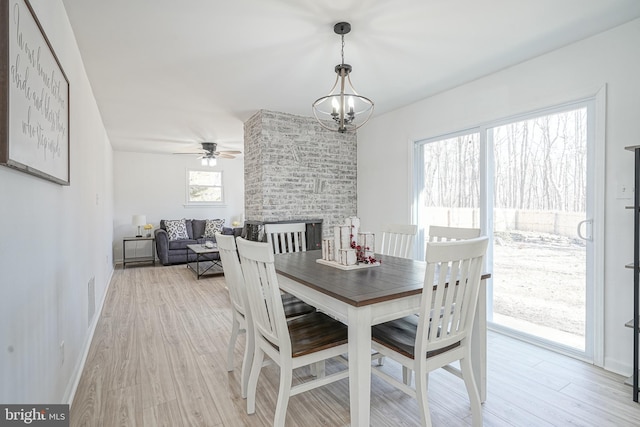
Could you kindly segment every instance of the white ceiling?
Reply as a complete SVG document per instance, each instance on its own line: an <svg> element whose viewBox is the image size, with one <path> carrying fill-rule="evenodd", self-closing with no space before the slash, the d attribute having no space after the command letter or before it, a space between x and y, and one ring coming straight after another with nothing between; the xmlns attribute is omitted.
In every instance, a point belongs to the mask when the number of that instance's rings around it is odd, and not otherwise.
<svg viewBox="0 0 640 427"><path fill-rule="evenodd" d="M115 150L165 153L192 150L202 141L219 142L219 149L242 149L243 122L260 108L311 117L311 102L328 92L335 79L334 66L340 62L340 37L333 32L333 25L341 20L352 23L352 32L345 36L345 62L353 65L352 80L358 92L374 100L376 116L640 17L640 1L636 0L230 0L63 0L110 140Z"/></svg>

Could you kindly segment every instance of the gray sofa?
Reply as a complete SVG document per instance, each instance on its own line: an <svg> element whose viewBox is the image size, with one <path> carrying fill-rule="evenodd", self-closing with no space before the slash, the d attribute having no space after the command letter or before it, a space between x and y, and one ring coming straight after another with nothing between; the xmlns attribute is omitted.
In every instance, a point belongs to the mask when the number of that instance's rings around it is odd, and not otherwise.
<svg viewBox="0 0 640 427"><path fill-rule="evenodd" d="M191 251L187 261L187 245L192 244L203 243L208 240L215 242L215 238L203 238L205 230L206 220L192 219L185 220L187 233L189 238L187 239L170 240L165 225L165 220L160 220L160 228L155 230L155 240L157 256L162 265L182 264L188 262L195 261L195 254ZM222 227L222 234L239 236L242 232L242 228L236 228ZM219 259L219 254L214 254L213 259Z"/></svg>

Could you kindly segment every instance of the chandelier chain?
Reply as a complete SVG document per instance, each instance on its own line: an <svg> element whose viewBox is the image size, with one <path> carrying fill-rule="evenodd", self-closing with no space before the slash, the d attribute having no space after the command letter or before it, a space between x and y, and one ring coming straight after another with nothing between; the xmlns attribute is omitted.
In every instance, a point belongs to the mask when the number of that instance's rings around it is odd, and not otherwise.
<svg viewBox="0 0 640 427"><path fill-rule="evenodd" d="M341 51L342 65L344 65L344 48L345 44L344 39L344 35L341 35L342 42L341 45Z"/></svg>

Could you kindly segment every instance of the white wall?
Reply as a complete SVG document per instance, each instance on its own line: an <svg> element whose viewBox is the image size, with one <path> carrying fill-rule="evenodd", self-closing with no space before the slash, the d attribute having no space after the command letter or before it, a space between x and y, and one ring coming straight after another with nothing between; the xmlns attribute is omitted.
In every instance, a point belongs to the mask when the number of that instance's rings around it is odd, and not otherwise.
<svg viewBox="0 0 640 427"><path fill-rule="evenodd" d="M70 186L63 186L0 166L0 223L3 227L0 242L0 403L68 403L93 326L88 314L88 282L95 277L95 306L100 307L113 271L111 254L113 197L112 178L112 151L84 69L76 43L61 0L30 0L69 80L70 86ZM64 357L59 347L64 341Z"/></svg>
<svg viewBox="0 0 640 427"><path fill-rule="evenodd" d="M632 274L623 264L633 261L632 212L623 208L630 200L617 200L615 188L617 183L633 183L633 155L622 147L640 143L640 28L640 19L630 23L470 83L439 94L398 110L376 117L358 131L358 213L361 218L363 229L376 230L385 222L406 222L410 220L411 206L409 152L410 141L432 137L475 126L484 122L592 95L600 88L607 84L605 207L605 368L630 375L632 359L632 331L623 325L632 317Z"/></svg>
<svg viewBox="0 0 640 427"><path fill-rule="evenodd" d="M114 234L113 247L114 259L118 262L122 260L122 237L135 235L138 229L131 224L133 214L145 214L148 222L158 228L161 219L213 219L218 218L225 219L225 226L230 226L233 220L242 220L244 209L244 164L242 156L232 159L218 159L217 166L210 169L223 171L223 178L225 205L221 207L185 207L186 195L186 172L188 168L201 168L200 163L196 156L182 155L140 153L117 151L114 155L114 207L113 226ZM148 253L145 247L139 245L137 256ZM128 257L130 248L128 244L127 249Z"/></svg>

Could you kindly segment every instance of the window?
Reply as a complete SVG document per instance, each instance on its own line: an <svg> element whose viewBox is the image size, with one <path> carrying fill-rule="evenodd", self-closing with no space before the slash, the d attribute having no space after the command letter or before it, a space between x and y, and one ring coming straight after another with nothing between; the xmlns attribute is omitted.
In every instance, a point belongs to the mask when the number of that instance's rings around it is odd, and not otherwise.
<svg viewBox="0 0 640 427"><path fill-rule="evenodd" d="M223 186L222 171L200 170L187 170L187 205L201 205L222 204L224 201L223 194Z"/></svg>
<svg viewBox="0 0 640 427"><path fill-rule="evenodd" d="M492 175L494 196L492 213L493 223L493 279L491 288L493 309L487 316L495 327L513 334L526 334L534 340L545 340L586 355L586 330L588 318L586 299L590 289L587 280L587 238L580 237L580 227L586 236L591 233L592 217L587 210L588 187L587 182L587 156L589 136L588 109L591 104L577 103L558 109L536 112L487 127L487 143L492 146L493 169L488 172Z"/></svg>
<svg viewBox="0 0 640 427"><path fill-rule="evenodd" d="M417 259L424 259L429 226L434 225L457 227L479 227L480 175L480 154L479 131L469 131L416 142L415 147L415 154L417 177L416 185L417 199L415 216L418 220L418 235L420 243L417 248Z"/></svg>

